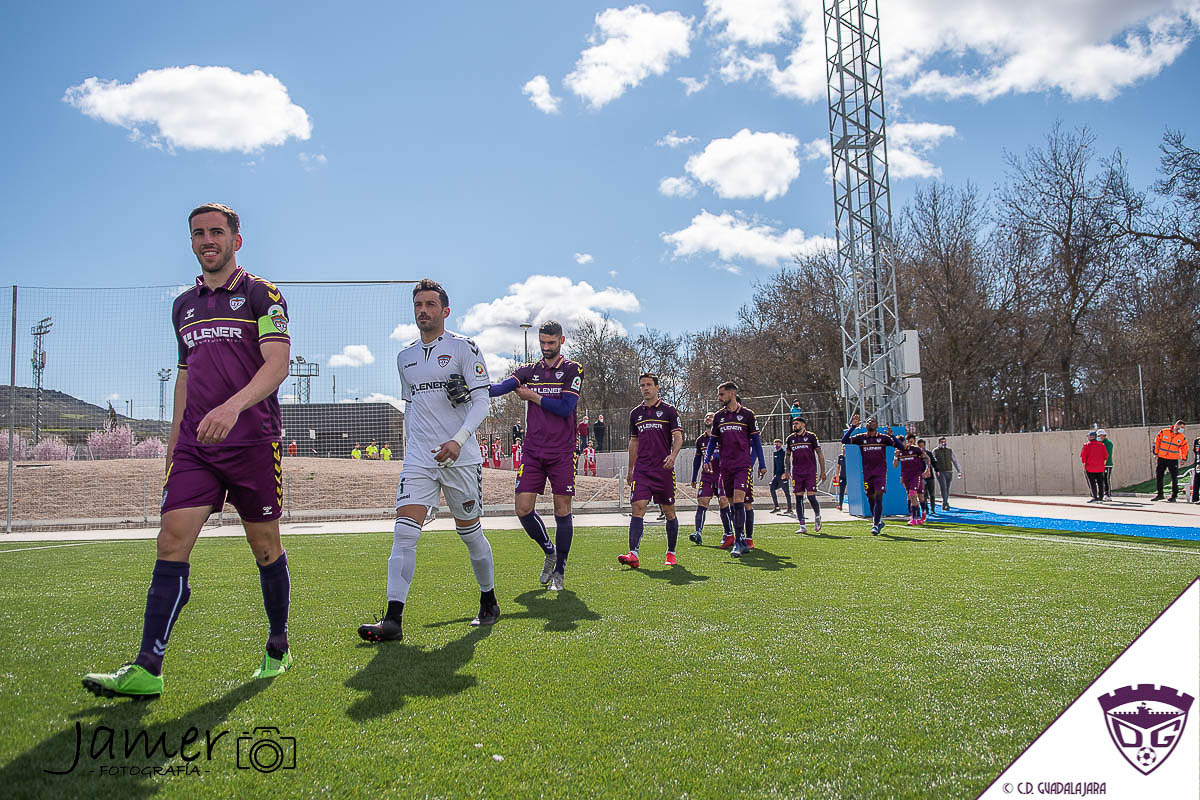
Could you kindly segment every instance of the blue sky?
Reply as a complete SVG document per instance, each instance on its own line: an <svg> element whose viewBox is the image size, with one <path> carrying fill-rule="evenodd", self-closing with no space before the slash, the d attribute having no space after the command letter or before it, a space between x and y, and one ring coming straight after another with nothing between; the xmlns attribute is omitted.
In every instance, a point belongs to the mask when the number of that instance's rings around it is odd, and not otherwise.
<svg viewBox="0 0 1200 800"><path fill-rule="evenodd" d="M227 201L244 217L243 266L274 280L441 278L451 293L454 326L476 336L485 349L506 356L518 344L520 318L556 316L570 323L605 313L631 334L646 325L678 332L730 322L757 280L832 234L820 6L811 0L711 0L610 6L577 2L361 3L343 9L305 2L251 4L235 10L163 3L33 4L5 20L0 64L13 79L4 84L3 211L12 232L2 257L3 283L44 286L144 286L187 282L197 270L187 242L186 212L203 201ZM1195 45L1200 6L1198 1L983 0L965 6L945 0L887 0L882 21L894 205L898 210L922 182L938 179L992 190L1004 177L1003 153L1039 144L1054 121L1091 127L1102 153L1121 147L1138 185L1154 180L1158 141L1168 125L1200 137L1194 96L1200 65ZM389 332L411 320L410 308L378 308L377 365L391 361ZM362 341L328 341L318 348L324 357Z"/></svg>

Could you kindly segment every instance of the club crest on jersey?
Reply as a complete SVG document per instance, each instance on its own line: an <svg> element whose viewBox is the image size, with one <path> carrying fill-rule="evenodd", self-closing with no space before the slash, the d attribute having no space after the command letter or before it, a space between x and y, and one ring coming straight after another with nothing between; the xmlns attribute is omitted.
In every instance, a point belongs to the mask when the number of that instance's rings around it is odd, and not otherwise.
<svg viewBox="0 0 1200 800"><path fill-rule="evenodd" d="M1105 719L1110 737L1120 753L1135 769L1146 775L1152 772L1170 756L1184 731L1193 697L1164 685L1140 684L1120 688L1097 699L1105 714Z"/></svg>
<svg viewBox="0 0 1200 800"><path fill-rule="evenodd" d="M288 327L288 322L286 315L282 306L278 304L274 304L267 310L267 315L271 320L275 328L281 333L287 333Z"/></svg>
<svg viewBox="0 0 1200 800"><path fill-rule="evenodd" d="M563 377L564 373L563 371L557 371L555 374L556 379L560 379Z"/></svg>
<svg viewBox="0 0 1200 800"><path fill-rule="evenodd" d="M656 414L658 417L662 417L663 416L663 412L660 410L658 410L657 409Z"/></svg>
<svg viewBox="0 0 1200 800"><path fill-rule="evenodd" d="M453 357L447 354L442 354L437 357L437 362L440 367L446 367L450 362Z"/></svg>
<svg viewBox="0 0 1200 800"><path fill-rule="evenodd" d="M230 308L232 311L236 311L244 305L246 301L245 297L240 296L236 296L230 299Z"/></svg>
<svg viewBox="0 0 1200 800"><path fill-rule="evenodd" d="M743 420L743 416L739 414L739 415L736 416L736 420L740 422L741 421Z"/></svg>

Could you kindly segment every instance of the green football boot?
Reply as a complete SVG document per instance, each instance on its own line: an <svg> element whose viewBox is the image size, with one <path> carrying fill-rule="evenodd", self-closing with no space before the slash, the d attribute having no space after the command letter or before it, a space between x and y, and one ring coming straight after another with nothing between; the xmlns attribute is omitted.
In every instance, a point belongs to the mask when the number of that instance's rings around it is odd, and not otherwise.
<svg viewBox="0 0 1200 800"><path fill-rule="evenodd" d="M255 671L252 676L254 679L263 678L272 678L277 676L288 670L293 664L293 658L289 650L284 652L281 658L273 658L270 654L265 652L262 663Z"/></svg>
<svg viewBox="0 0 1200 800"><path fill-rule="evenodd" d="M155 676L139 665L128 663L113 673L88 673L82 680L83 687L98 697L129 697L135 700L144 701L158 698L163 690L164 682L161 676Z"/></svg>

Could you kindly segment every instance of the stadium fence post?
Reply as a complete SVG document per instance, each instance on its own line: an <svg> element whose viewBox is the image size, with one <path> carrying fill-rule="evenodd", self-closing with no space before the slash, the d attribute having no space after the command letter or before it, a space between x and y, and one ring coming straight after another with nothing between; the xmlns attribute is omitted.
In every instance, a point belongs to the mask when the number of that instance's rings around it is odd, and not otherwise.
<svg viewBox="0 0 1200 800"><path fill-rule="evenodd" d="M6 515L6 533L12 533L13 501L14 459L15 419L15 379L17 328L17 305L18 289L17 285L12 285L11 325L10 379L8 391L8 416L9 420Z"/></svg>
<svg viewBox="0 0 1200 800"><path fill-rule="evenodd" d="M148 481L143 477L143 523L148 525Z"/></svg>

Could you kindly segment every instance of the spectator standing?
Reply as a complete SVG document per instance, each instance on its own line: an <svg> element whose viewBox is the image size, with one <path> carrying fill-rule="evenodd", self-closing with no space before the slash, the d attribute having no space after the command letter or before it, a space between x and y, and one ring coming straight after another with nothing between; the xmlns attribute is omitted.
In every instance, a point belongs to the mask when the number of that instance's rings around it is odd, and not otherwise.
<svg viewBox="0 0 1200 800"><path fill-rule="evenodd" d="M582 451L583 471L584 475L596 476L596 450L592 441L589 441L587 445Z"/></svg>
<svg viewBox="0 0 1200 800"><path fill-rule="evenodd" d="M1098 441L1105 446L1107 452L1107 456L1102 497L1111 501L1111 475L1114 464L1113 456L1114 448L1114 444L1112 440L1107 437L1107 433L1103 428L1096 431Z"/></svg>
<svg viewBox="0 0 1200 800"><path fill-rule="evenodd" d="M385 441L385 442L379 451L380 459L386 462L390 462L392 454L390 447L390 443Z"/></svg>
<svg viewBox="0 0 1200 800"><path fill-rule="evenodd" d="M593 427L593 437L595 441L596 450L603 453L605 446L606 424L604 421L604 417L601 413L598 418Z"/></svg>
<svg viewBox="0 0 1200 800"><path fill-rule="evenodd" d="M782 487L787 503L787 513L790 517L792 513L792 502L790 489L786 476L788 471L786 462L788 453L783 447L783 441L777 437L774 441L773 464L773 476L770 488L773 504L772 513L779 513L780 509L777 497L777 491Z"/></svg>
<svg viewBox="0 0 1200 800"><path fill-rule="evenodd" d="M589 418L585 414L577 426L578 445L575 451L580 454L588 445L589 431Z"/></svg>
<svg viewBox="0 0 1200 800"><path fill-rule="evenodd" d="M947 446L947 440L944 436L939 438L939 446L932 452L934 467L942 497L942 510L949 510L949 490L952 478L956 472L958 479L962 480L962 470L953 453L952 449Z"/></svg>
<svg viewBox="0 0 1200 800"><path fill-rule="evenodd" d="M1097 431L1088 431L1088 440L1084 445L1080 454L1081 462L1083 463L1091 495L1089 502L1099 502L1103 500L1104 494L1104 475L1108 452L1102 443L1097 440Z"/></svg>
<svg viewBox="0 0 1200 800"><path fill-rule="evenodd" d="M287 454L290 456L296 456L298 453L298 447L295 440L292 440L287 449Z"/></svg>
<svg viewBox="0 0 1200 800"><path fill-rule="evenodd" d="M372 440L366 449L366 457L371 460L377 460L379 456L379 449L376 440Z"/></svg>
<svg viewBox="0 0 1200 800"><path fill-rule="evenodd" d="M350 454L352 459L357 460L361 460L362 457L361 444L356 442Z"/></svg>
<svg viewBox="0 0 1200 800"><path fill-rule="evenodd" d="M799 418L803 415L802 409L799 401L794 401L789 411L791 420L793 421Z"/></svg>
<svg viewBox="0 0 1200 800"><path fill-rule="evenodd" d="M512 441L514 445L524 438L524 430L519 422L512 425Z"/></svg>
<svg viewBox="0 0 1200 800"><path fill-rule="evenodd" d="M1182 420L1177 420L1175 424L1163 429L1157 434L1152 452L1157 457L1156 470L1156 496L1151 499L1156 501L1164 499L1163 488L1164 473L1169 471L1172 478L1172 495L1167 502L1176 502L1178 494L1178 473L1181 464L1186 463L1187 453L1187 442L1184 434L1185 426Z"/></svg>
<svg viewBox="0 0 1200 800"><path fill-rule="evenodd" d="M519 438L515 438L512 450L512 462L514 471L519 471L522 463L522 440Z"/></svg>

